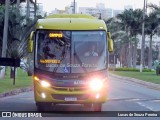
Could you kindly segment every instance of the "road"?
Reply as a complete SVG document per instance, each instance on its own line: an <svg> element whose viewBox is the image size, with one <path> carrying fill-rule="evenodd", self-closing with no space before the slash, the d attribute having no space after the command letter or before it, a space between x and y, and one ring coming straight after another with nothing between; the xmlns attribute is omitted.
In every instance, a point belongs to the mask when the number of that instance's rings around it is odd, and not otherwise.
<svg viewBox="0 0 160 120"><path fill-rule="evenodd" d="M148 88L142 85L135 83L114 78L111 77L108 83L109 88L108 95L108 103L107 101L104 105L103 103L102 111L160 111L160 91ZM36 111L36 108L33 95L33 92L27 92L29 93L25 93L0 99L0 111ZM74 105L70 106L66 105L58 105L57 107L56 105L56 110L60 110L69 111L67 110L82 111L83 109L84 108L80 105ZM142 117L137 120L148 120L152 119L150 117L146 118L144 117ZM101 120L105 118L102 117L101 118L97 118ZM155 117L154 117L153 119L159 119ZM68 117L65 120L70 118Z"/></svg>

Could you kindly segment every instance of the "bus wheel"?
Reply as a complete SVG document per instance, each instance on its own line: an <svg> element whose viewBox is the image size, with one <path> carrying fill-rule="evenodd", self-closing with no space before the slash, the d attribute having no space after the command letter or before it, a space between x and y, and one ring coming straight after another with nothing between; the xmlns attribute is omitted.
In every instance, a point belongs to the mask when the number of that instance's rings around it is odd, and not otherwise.
<svg viewBox="0 0 160 120"><path fill-rule="evenodd" d="M83 107L84 111L91 111L92 107L92 104L88 103L86 104L84 104Z"/></svg>
<svg viewBox="0 0 160 120"><path fill-rule="evenodd" d="M38 103L37 106L37 110L40 111L51 111L52 109L52 104L48 103Z"/></svg>
<svg viewBox="0 0 160 120"><path fill-rule="evenodd" d="M94 103L93 106L93 110L99 112L101 112L102 108L102 104L100 103Z"/></svg>

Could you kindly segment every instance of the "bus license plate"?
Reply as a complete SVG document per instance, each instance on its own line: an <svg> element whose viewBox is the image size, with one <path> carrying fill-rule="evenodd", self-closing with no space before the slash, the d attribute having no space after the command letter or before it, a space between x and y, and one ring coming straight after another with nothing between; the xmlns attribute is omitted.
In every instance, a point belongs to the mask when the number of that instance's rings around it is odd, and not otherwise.
<svg viewBox="0 0 160 120"><path fill-rule="evenodd" d="M77 98L71 97L67 97L66 96L65 101L77 101Z"/></svg>

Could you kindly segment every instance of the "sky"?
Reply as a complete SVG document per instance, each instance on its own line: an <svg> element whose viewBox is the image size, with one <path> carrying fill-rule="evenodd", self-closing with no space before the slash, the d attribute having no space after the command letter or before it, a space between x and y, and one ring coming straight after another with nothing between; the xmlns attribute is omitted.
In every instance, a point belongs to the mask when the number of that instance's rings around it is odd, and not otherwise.
<svg viewBox="0 0 160 120"><path fill-rule="evenodd" d="M110 8L118 10L123 10L125 5L132 5L134 9L135 8L143 8L143 2L144 0L75 0L77 3L77 8L80 7L96 7L96 3L104 3L106 8ZM44 11L48 12L52 12L50 11L55 10L55 8L59 9L64 10L65 6L70 5L73 0L37 0L37 3L42 3L43 5ZM160 0L145 0L148 1L148 3L151 3L158 4L159 6Z"/></svg>

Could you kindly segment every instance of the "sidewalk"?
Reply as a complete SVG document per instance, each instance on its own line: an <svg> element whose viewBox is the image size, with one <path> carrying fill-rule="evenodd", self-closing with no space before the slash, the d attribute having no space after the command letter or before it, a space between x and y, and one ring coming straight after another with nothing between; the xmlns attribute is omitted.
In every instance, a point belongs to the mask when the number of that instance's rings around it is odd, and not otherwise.
<svg viewBox="0 0 160 120"><path fill-rule="evenodd" d="M124 80L133 82L147 87L153 89L160 90L160 85L158 84L153 83L144 81L142 80L133 78L121 76L109 73L109 76L120 79L120 80Z"/></svg>

